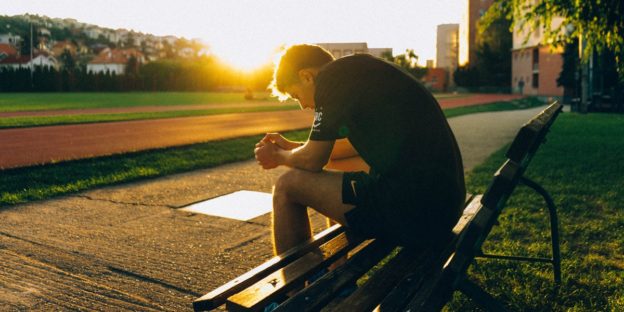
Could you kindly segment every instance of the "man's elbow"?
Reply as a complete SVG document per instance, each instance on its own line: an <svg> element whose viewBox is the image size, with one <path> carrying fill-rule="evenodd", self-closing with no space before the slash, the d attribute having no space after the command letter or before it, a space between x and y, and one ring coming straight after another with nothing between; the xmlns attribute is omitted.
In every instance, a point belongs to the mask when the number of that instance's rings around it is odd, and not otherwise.
<svg viewBox="0 0 624 312"><path fill-rule="evenodd" d="M327 163L328 162L327 160L315 159L307 159L302 165L300 169L301 169L312 172L318 172L322 171L324 167Z"/></svg>
<svg viewBox="0 0 624 312"><path fill-rule="evenodd" d="M315 163L310 163L310 162L306 164L303 169L307 171L314 172L318 172L322 171L325 165L324 163L319 163L321 162Z"/></svg>

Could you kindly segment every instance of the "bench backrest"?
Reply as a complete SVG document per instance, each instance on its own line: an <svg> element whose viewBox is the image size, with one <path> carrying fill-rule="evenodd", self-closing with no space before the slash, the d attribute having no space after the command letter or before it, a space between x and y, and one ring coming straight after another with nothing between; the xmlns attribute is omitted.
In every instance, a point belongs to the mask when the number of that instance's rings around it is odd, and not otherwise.
<svg viewBox="0 0 624 312"><path fill-rule="evenodd" d="M467 207L461 219L453 230L454 235L451 241L438 249L418 250L403 249L366 284L345 300L335 304L331 301L324 309L329 311L358 310L368 310L377 303L386 310L404 310L405 305L422 310L440 310L454 290L454 285L463 275L487 236L530 162L562 108L560 104L554 103L521 127L506 155L508 159L499 169L485 194L467 201ZM347 239L342 227L334 226L307 243L266 263L195 301L194 310L212 309L224 303L228 297L233 296L228 302L228 310L253 310L257 307L261 307L288 290L289 285L295 285L309 277L309 273L316 271L321 265L351 250L361 242ZM373 240L341 267L327 274L312 286L305 289L280 306L280 311L299 311L304 306L314 310L331 300L329 294L362 274L391 251L392 247ZM404 273L411 272L406 278L400 278ZM305 259L310 254L315 259ZM313 254L322 255L319 259Z"/></svg>
<svg viewBox="0 0 624 312"><path fill-rule="evenodd" d="M482 199L482 204L489 209L496 212L488 224L486 236L509 198L515 189L540 145L545 141L546 134L562 109L562 105L556 102L554 102L528 122L521 127L506 153L507 160L494 175L493 179L485 193Z"/></svg>
<svg viewBox="0 0 624 312"><path fill-rule="evenodd" d="M455 252L446 263L442 273L433 286L432 295L418 304L432 310L440 309L453 293L454 286L463 276L487 237L511 195L520 181L525 171L540 145L544 142L545 137L551 126L562 109L561 105L555 102L525 124L518 132L506 154L508 158L495 174L491 183L481 199L480 205L474 217L461 234L457 241Z"/></svg>

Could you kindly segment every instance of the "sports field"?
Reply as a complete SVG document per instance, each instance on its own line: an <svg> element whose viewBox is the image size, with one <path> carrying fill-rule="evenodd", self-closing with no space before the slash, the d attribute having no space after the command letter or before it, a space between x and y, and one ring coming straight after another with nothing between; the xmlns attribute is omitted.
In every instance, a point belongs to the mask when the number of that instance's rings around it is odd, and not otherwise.
<svg viewBox="0 0 624 312"><path fill-rule="evenodd" d="M141 106L170 106L193 105L224 103L239 103L245 101L243 93L239 92L129 92L125 93L119 92L114 93L100 92L86 92L84 93L3 93L0 99L0 112L34 111L51 110L80 109L136 107ZM269 97L267 93L259 93L255 96L261 99L271 101L278 101L274 98Z"/></svg>
<svg viewBox="0 0 624 312"><path fill-rule="evenodd" d="M299 105L294 101L279 102L267 92L255 92L252 100L245 100L245 93L201 92L131 92L127 93L4 93L0 99L0 129L108 122L202 116L221 114L278 111L298 109ZM443 109L518 99L516 95L480 94L458 94L443 93L435 95Z"/></svg>

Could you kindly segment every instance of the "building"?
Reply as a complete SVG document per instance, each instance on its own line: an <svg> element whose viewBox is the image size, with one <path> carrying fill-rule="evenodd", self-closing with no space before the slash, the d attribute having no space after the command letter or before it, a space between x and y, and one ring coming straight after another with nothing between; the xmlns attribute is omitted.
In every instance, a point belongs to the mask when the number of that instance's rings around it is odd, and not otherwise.
<svg viewBox="0 0 624 312"><path fill-rule="evenodd" d="M392 55L392 48L369 48L366 42L356 42L354 43L318 43L318 45L322 47L328 51L337 59L345 56L352 55L358 53L367 53L377 57L382 57L386 54Z"/></svg>
<svg viewBox="0 0 624 312"><path fill-rule="evenodd" d="M449 86L448 73L445 69L441 68L428 68L427 74L422 78L422 83L429 89L433 91L446 91Z"/></svg>
<svg viewBox="0 0 624 312"><path fill-rule="evenodd" d="M356 43L318 43L317 45L321 46L332 54L336 59L339 58L357 53L368 53L368 47L366 42L358 42Z"/></svg>
<svg viewBox="0 0 624 312"><path fill-rule="evenodd" d="M139 64L145 63L145 59L143 54L135 49L127 49L123 50L106 48L99 53L92 61L87 64L87 73L110 73L115 75L124 74L128 62L133 55Z"/></svg>
<svg viewBox="0 0 624 312"><path fill-rule="evenodd" d="M8 57L17 55L17 51L15 47L9 44L5 43L0 43L0 60L4 59Z"/></svg>
<svg viewBox="0 0 624 312"><path fill-rule="evenodd" d="M10 33L6 34L0 34L0 44L8 44L13 46L17 46L19 45L21 41L21 37L17 35L11 34L13 33Z"/></svg>
<svg viewBox="0 0 624 312"><path fill-rule="evenodd" d="M58 70L58 64L57 60L53 56L46 53L38 53L34 54L32 60L29 55L16 55L10 56L0 60L0 69L18 69L38 67L50 67Z"/></svg>
<svg viewBox="0 0 624 312"><path fill-rule="evenodd" d="M69 52L72 56L76 56L78 51L78 47L68 40L63 40L65 41L59 41L52 45L51 52L55 57L59 57L63 54L65 50L69 51Z"/></svg>
<svg viewBox="0 0 624 312"><path fill-rule="evenodd" d="M465 8L462 17L462 21L459 28L459 65L463 66L469 63L474 64L477 57L476 52L477 28L477 24L479 20L485 13L492 4L494 0L464 0Z"/></svg>
<svg viewBox="0 0 624 312"><path fill-rule="evenodd" d="M563 96L563 87L558 87L556 81L562 69L563 63L563 59L561 55L563 52L562 48L555 48L544 44L543 31L537 28L527 39L527 30L516 28L513 34L512 65L512 92L527 95L552 96ZM556 17L553 21L553 30L564 20Z"/></svg>
<svg viewBox="0 0 624 312"><path fill-rule="evenodd" d="M383 58L388 55L388 56L392 56L393 54L393 49L391 48L368 48L368 53L376 57Z"/></svg>
<svg viewBox="0 0 624 312"><path fill-rule="evenodd" d="M436 56L436 60L435 67L445 69L449 72L453 72L458 63L459 35L459 24L443 24L437 26Z"/></svg>
<svg viewBox="0 0 624 312"><path fill-rule="evenodd" d="M442 24L437 26L436 55L436 63L434 67L444 69L447 75L452 75L455 71L458 65L459 41L459 24ZM446 79L445 87L441 90L445 91L447 87L454 85L452 79Z"/></svg>

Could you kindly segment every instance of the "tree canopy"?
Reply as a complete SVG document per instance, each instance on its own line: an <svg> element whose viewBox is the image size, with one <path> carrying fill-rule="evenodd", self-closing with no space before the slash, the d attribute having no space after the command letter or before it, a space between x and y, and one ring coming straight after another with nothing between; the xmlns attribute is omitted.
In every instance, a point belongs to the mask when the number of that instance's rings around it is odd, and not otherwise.
<svg viewBox="0 0 624 312"><path fill-rule="evenodd" d="M614 55L620 78L624 80L624 1L619 0L496 0L481 20L486 27L499 17L503 16L512 22L511 27L529 28L527 36L535 30L542 29L544 34L544 38L547 43L561 46L581 37L584 42L585 49L584 58L590 55L592 51L601 52L605 50L611 51ZM564 18L560 25L553 25L553 20L558 17Z"/></svg>

